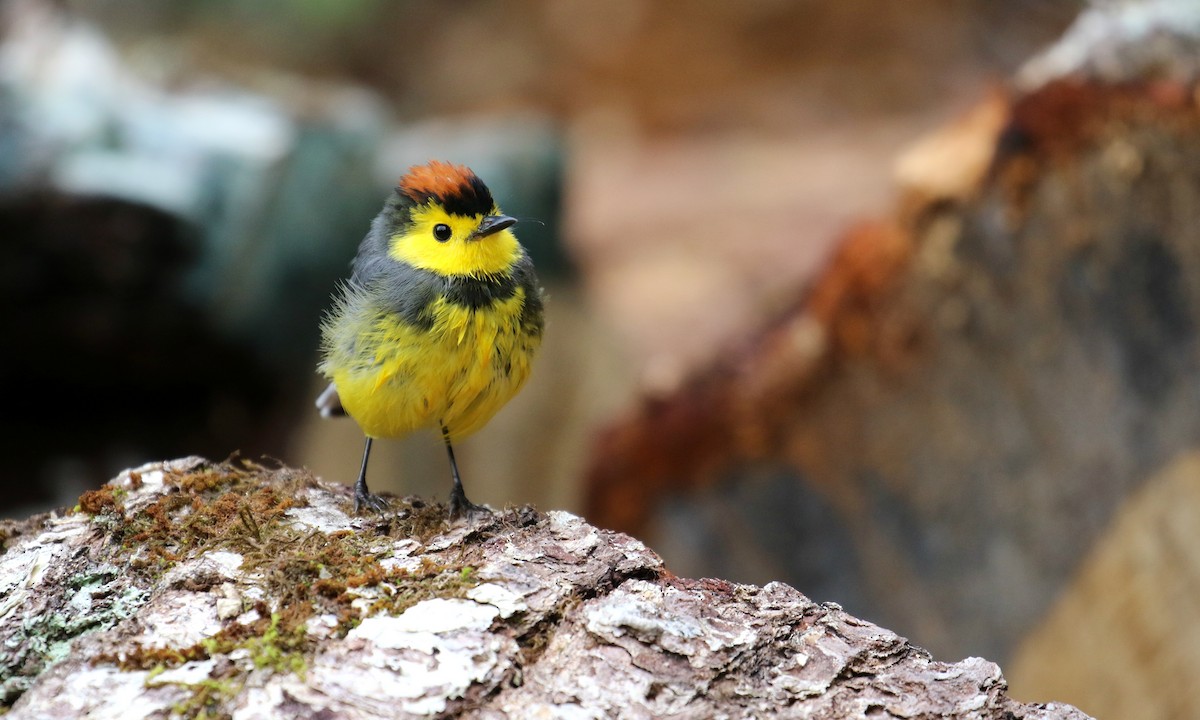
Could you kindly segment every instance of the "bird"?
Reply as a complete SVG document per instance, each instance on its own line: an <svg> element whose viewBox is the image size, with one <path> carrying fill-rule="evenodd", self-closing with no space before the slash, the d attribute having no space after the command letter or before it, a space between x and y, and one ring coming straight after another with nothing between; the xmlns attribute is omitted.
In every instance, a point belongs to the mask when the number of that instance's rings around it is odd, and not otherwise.
<svg viewBox="0 0 1200 720"><path fill-rule="evenodd" d="M365 445L354 491L354 511L385 512L388 501L368 491L367 470L373 439L396 438L424 428L440 431L449 459L452 485L448 508L451 519L491 511L467 500L452 444L482 427L525 385L544 331L543 294L529 255L513 233L516 218L503 214L483 180L467 167L440 161L409 167L385 201L353 259L350 278L340 284L321 324L321 360L317 370L331 382L315 402L322 416L350 415L365 433Z"/></svg>

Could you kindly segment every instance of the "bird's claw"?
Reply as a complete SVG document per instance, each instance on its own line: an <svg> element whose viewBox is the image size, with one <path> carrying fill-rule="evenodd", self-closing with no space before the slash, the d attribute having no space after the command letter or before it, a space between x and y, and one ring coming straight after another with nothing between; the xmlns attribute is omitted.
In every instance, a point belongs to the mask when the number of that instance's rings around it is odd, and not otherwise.
<svg viewBox="0 0 1200 720"><path fill-rule="evenodd" d="M376 513L384 513L389 507L389 502L384 498L379 495L363 491L356 491L354 501L354 512L357 516L364 510Z"/></svg>
<svg viewBox="0 0 1200 720"><path fill-rule="evenodd" d="M463 493L452 493L450 498L449 507L449 516L450 520L456 520L465 516L469 519L473 520L482 516L491 515L493 510L485 506L478 505L469 501Z"/></svg>

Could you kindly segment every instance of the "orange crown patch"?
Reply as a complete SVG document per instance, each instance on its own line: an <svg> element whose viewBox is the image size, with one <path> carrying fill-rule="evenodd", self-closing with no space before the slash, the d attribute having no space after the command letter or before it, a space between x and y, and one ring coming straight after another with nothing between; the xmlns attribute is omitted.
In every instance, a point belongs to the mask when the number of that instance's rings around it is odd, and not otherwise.
<svg viewBox="0 0 1200 720"><path fill-rule="evenodd" d="M399 180L397 191L418 205L432 200L438 202L450 213L467 216L490 213L495 205L489 190L479 178L467 167L439 161L432 161L424 165L414 166Z"/></svg>

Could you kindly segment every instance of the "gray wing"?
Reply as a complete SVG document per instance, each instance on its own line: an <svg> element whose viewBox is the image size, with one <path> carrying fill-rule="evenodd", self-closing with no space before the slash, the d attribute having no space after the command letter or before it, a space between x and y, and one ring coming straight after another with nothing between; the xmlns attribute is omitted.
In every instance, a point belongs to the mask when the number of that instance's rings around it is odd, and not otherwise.
<svg viewBox="0 0 1200 720"><path fill-rule="evenodd" d="M540 337L544 327L543 304L543 292L536 275L532 261L523 251L522 256L513 269L513 277L516 283L524 289L525 298L521 316L521 322L525 332Z"/></svg>
<svg viewBox="0 0 1200 720"><path fill-rule="evenodd" d="M370 326L381 316L394 316L418 328L429 329L434 323L431 305L445 289L445 280L431 272L417 269L394 260L387 253L387 224L377 217L354 260L351 278L339 288L334 300L334 305L322 323L322 360L318 370L332 379L332 367L365 366L373 363L373 357L360 348L355 328ZM317 399L316 406L323 417L336 417L345 415L336 387L331 383Z"/></svg>

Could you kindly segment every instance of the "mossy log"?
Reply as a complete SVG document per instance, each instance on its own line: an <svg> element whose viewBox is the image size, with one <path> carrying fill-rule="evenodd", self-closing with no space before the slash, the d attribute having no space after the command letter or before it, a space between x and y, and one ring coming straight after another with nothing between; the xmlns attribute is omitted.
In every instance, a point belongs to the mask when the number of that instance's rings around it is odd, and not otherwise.
<svg viewBox="0 0 1200 720"><path fill-rule="evenodd" d="M777 582L761 587L673 577L656 554L629 536L597 529L569 513L508 509L470 522L448 523L444 506L396 498L383 516L351 517L349 488L320 481L304 471L240 461L216 463L191 458L130 469L68 511L2 524L5 549L0 559L0 696L9 718L261 717L346 718L447 717L856 717L1085 718L1077 709L1062 705L1021 705L1008 697L999 667L978 657L945 664L896 635Z"/></svg>

